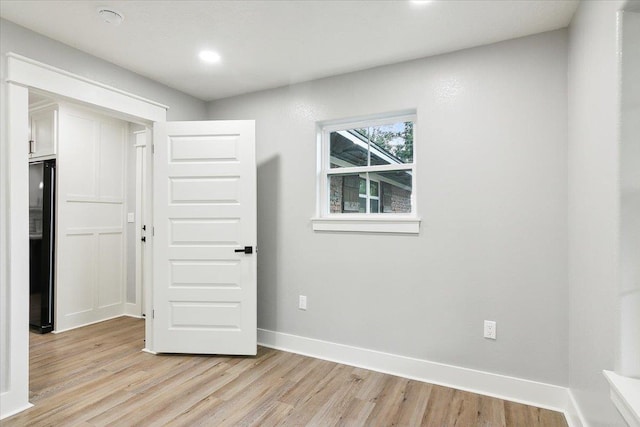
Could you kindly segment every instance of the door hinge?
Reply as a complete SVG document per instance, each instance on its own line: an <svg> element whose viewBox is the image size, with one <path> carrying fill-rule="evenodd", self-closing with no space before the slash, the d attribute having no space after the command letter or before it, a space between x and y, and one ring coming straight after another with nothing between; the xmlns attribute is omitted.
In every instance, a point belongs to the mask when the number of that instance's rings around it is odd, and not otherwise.
<svg viewBox="0 0 640 427"><path fill-rule="evenodd" d="M155 234L155 227L152 226L152 236L156 235Z"/></svg>
<svg viewBox="0 0 640 427"><path fill-rule="evenodd" d="M155 311L153 308L152 313L152 317L154 320L155 316Z"/></svg>
<svg viewBox="0 0 640 427"><path fill-rule="evenodd" d="M151 147L152 154L155 154L155 144L152 144Z"/></svg>

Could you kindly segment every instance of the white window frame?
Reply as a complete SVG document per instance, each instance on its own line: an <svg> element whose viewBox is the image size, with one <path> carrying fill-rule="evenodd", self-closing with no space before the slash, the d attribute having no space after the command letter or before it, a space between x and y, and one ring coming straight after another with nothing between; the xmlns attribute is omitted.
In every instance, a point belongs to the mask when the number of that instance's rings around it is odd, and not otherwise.
<svg viewBox="0 0 640 427"><path fill-rule="evenodd" d="M316 216L311 220L314 231L331 231L377 233L384 233L417 234L420 228L420 219L417 212L417 133L418 126L416 110L377 115L357 119L319 122L317 126L317 203ZM330 150L329 135L333 132L348 129L372 127L407 121L413 122L414 141L413 148L413 163L367 166L330 168ZM367 174L408 169L412 173L411 213L370 213L369 187L371 178L367 179L367 196L366 213L331 213L329 197L329 176L333 175L356 174ZM378 182L380 195L381 187L381 179L372 179Z"/></svg>
<svg viewBox="0 0 640 427"><path fill-rule="evenodd" d="M359 199L365 199L365 205L366 213L380 213L380 178L376 179L369 178L369 179L365 178L365 183L366 188L364 193L359 193ZM371 183L375 182L378 186L378 196L371 195ZM370 212L371 206L371 201L378 201L378 212ZM366 186L366 185L367 181L370 186Z"/></svg>

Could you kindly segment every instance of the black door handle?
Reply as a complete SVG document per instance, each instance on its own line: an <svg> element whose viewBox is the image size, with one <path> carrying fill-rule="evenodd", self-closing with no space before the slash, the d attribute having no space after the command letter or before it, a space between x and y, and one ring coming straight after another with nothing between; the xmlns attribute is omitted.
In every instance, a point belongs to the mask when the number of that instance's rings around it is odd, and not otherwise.
<svg viewBox="0 0 640 427"><path fill-rule="evenodd" d="M142 236L141 239L142 242L146 242L146 237L144 236Z"/></svg>
<svg viewBox="0 0 640 427"><path fill-rule="evenodd" d="M246 246L242 249L238 249L234 250L234 252L239 253L251 254L253 253L253 249L252 246Z"/></svg>

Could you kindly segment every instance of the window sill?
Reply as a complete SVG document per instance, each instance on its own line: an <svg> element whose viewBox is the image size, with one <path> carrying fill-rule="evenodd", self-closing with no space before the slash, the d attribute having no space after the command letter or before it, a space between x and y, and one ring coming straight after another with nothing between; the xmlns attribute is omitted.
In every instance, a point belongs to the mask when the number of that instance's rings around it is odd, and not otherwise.
<svg viewBox="0 0 640 427"><path fill-rule="evenodd" d="M610 371L602 371L610 384L610 393L611 399L620 413L623 417L629 426L634 427L640 426L640 379L636 379L622 376Z"/></svg>
<svg viewBox="0 0 640 427"><path fill-rule="evenodd" d="M355 218L333 217L327 217L323 218L312 218L313 231L327 231L344 232L367 233L386 233L409 234L418 234L420 229L420 224L421 220L418 218L371 218L359 217Z"/></svg>

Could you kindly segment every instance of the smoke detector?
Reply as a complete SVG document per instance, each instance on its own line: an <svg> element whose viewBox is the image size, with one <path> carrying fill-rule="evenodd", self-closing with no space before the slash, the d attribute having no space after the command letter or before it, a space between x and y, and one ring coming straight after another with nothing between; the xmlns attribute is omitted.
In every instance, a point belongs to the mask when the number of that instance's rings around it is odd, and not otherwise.
<svg viewBox="0 0 640 427"><path fill-rule="evenodd" d="M98 14L105 23L110 24L116 26L120 25L124 20L124 16L122 13L110 8L104 7L99 7L98 10Z"/></svg>

